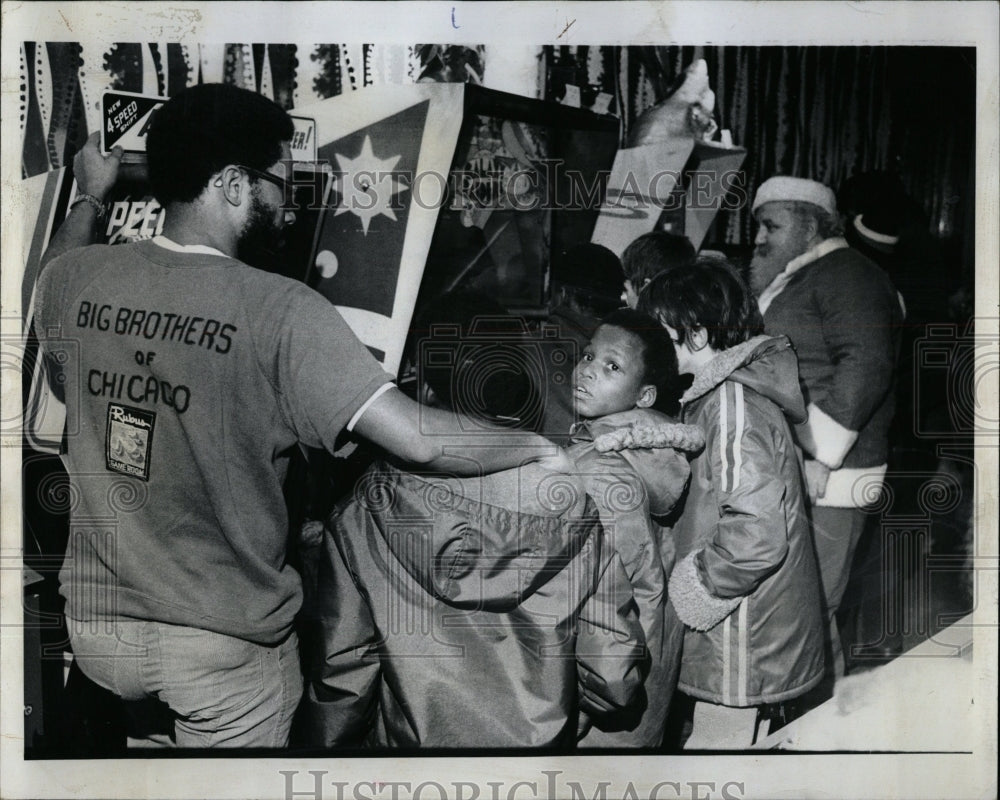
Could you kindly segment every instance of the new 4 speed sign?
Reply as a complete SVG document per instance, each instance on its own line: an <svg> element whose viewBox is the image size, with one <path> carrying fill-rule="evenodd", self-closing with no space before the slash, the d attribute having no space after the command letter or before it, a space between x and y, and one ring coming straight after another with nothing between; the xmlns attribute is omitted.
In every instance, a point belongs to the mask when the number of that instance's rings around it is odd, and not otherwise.
<svg viewBox="0 0 1000 800"><path fill-rule="evenodd" d="M152 117L156 110L166 102L166 98L155 96L132 93L109 91L102 95L102 148L105 153L120 145L124 151L123 162L141 162L145 161L146 143L146 135Z"/></svg>

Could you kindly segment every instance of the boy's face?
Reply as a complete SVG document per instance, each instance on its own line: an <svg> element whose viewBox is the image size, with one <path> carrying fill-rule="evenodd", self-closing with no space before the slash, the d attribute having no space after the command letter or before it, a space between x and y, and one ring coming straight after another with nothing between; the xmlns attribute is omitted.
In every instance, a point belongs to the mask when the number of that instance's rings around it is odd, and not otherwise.
<svg viewBox="0 0 1000 800"><path fill-rule="evenodd" d="M645 365L641 354L643 343L631 333L615 326L601 325L583 352L582 358L574 369L573 380L575 406L578 414L584 418L595 418L631 409L639 405L650 405L655 399L655 388L643 382ZM652 400L647 398L652 389Z"/></svg>

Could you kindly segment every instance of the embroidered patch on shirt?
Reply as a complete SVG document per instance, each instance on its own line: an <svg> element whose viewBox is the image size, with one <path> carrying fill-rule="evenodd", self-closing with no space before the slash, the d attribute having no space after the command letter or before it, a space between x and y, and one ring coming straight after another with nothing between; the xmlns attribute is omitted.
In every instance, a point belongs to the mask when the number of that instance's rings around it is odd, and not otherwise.
<svg viewBox="0 0 1000 800"><path fill-rule="evenodd" d="M152 438L156 415L154 412L109 402L106 438L106 466L108 470L140 478L145 481L149 481L149 474Z"/></svg>

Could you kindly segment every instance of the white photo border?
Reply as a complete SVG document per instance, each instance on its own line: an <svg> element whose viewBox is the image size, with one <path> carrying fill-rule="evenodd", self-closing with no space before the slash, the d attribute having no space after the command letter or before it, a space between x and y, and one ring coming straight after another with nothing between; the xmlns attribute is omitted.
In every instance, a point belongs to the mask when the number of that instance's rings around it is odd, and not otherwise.
<svg viewBox="0 0 1000 800"><path fill-rule="evenodd" d="M21 41L290 42L481 43L603 45L654 44L768 45L959 45L976 47L976 333L997 339L1000 143L998 139L998 5L987 2L676 2L368 3L12 2L3 1L2 263L23 263L28 243L21 240L19 136L9 135L18 117L18 60ZM186 798L396 798L414 797L462 796L465 800L562 796L651 797L702 797L766 798L781 797L957 798L995 796L997 743L997 572L990 568L977 577L981 601L975 612L977 747L972 754L778 754L707 756L336 758L227 758L25 761L20 583L20 448L4 446L2 472L1 627L0 720L0 797ZM998 445L994 434L977 441L977 467L986 504L977 513L977 559L997 558L996 486ZM20 336L19 270L3 270L3 342ZM15 370L3 370L3 420L19 414L21 390ZM996 411L998 369L991 360L977 389L978 399Z"/></svg>

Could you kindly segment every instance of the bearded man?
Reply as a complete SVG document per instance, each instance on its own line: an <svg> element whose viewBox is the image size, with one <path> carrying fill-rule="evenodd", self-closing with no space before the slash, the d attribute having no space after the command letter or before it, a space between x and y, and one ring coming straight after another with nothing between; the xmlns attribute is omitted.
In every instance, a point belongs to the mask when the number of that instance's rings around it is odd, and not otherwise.
<svg viewBox="0 0 1000 800"><path fill-rule="evenodd" d="M843 597L854 552L866 520L865 508L878 498L888 462L888 433L894 410L894 371L903 312L897 293L885 273L843 240L834 192L822 183L801 178L776 176L762 183L751 206L759 227L749 276L769 335L787 334L797 351L801 387L808 407L808 420L796 428L797 442L802 449L815 543L830 630L829 653L834 674L842 674L842 655L835 617Z"/></svg>
<svg viewBox="0 0 1000 800"><path fill-rule="evenodd" d="M333 450L342 431L354 432L411 465L470 476L533 462L567 471L574 467L565 454L537 435L497 429L504 446L465 433L472 425L440 410L420 407L400 391L327 300L300 282L252 268L236 257L245 246L272 247L295 218L289 158L294 123L285 111L265 97L230 85L207 84L190 87L167 101L152 118L147 145L150 187L167 214L162 236L132 244L84 247L105 212L103 198L116 179L121 153L101 154L93 136L74 162L79 194L48 250L35 292L35 325L53 389L78 425L67 433L63 456L73 498L69 544L59 581L73 654L84 675L127 701L162 703L166 730L146 731L181 747L285 747L303 686L293 620L302 602L302 580L287 559L288 517L282 492L292 450L299 444ZM71 337L77 346L61 360L50 341Z"/></svg>

